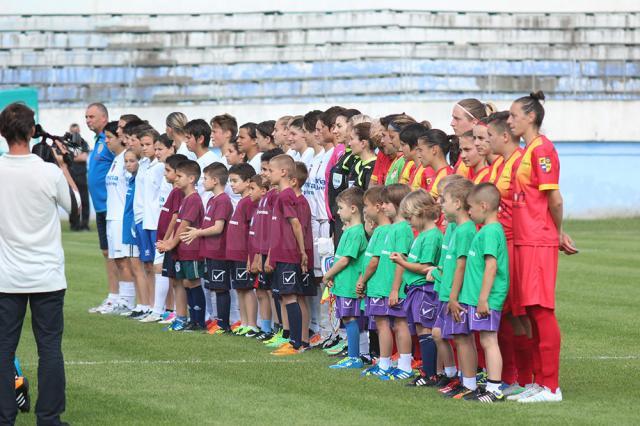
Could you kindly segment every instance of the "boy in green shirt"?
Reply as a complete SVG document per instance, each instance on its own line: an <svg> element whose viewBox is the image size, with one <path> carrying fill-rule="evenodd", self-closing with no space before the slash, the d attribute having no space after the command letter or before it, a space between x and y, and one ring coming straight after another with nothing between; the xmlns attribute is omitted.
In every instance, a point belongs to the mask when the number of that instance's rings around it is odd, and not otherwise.
<svg viewBox="0 0 640 426"><path fill-rule="evenodd" d="M467 312L469 330L479 332L481 345L485 353L488 378L486 390L477 392L471 399L486 403L504 401L505 398L500 390L502 366L502 359L497 334L500 325L501 313L509 287L509 270L507 244L503 228L498 219L498 209L500 202L500 193L493 184L484 183L475 187L469 195L468 200L470 207L469 213L475 223L483 225L479 232L475 235L468 253L463 285L459 295L459 302Z"/></svg>
<svg viewBox="0 0 640 426"><path fill-rule="evenodd" d="M420 346L422 358L422 370L420 374L409 386L423 386L436 384L436 374L437 354L436 345L432 337L432 329L437 316L438 304L437 298L433 288L435 283L426 281L426 274L439 262L443 236L440 230L436 227L436 222L440 217L440 207L425 190L419 189L406 196L400 205L401 214L408 220L415 231L419 232L410 249L408 256L393 252L389 258L404 269L402 279L405 285L407 295L404 305L405 312L407 316L407 322L414 325Z"/></svg>
<svg viewBox="0 0 640 426"><path fill-rule="evenodd" d="M363 368L363 362L360 357L360 334L358 318L362 316L356 290L356 286L361 272L364 259L364 254L367 247L367 240L364 227L362 223L363 197L364 191L356 186L345 190L337 196L338 213L345 227L335 253L333 265L322 278L325 285L330 288L333 294L337 296L336 303L337 316L341 319L345 327L347 335L347 357L329 367L333 369L342 369Z"/></svg>

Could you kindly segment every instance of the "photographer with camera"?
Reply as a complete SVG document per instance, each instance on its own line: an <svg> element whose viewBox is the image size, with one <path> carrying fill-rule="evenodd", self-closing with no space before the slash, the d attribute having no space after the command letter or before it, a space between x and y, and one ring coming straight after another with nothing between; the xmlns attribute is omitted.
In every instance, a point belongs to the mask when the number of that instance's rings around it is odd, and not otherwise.
<svg viewBox="0 0 640 426"><path fill-rule="evenodd" d="M65 411L65 379L63 355L61 346L63 330L63 309L66 286L64 255L61 240L61 229L58 207L70 212L72 204L67 177L68 171L62 156L54 151L56 164L49 164L30 152L29 143L35 133L34 112L22 103L13 103L0 112L0 133L7 141L10 152L0 158L0 206L0 257L0 334L0 424L14 424L16 419L15 378L14 360L28 303L31 309L32 325L39 355L38 378L39 394L35 409L38 425L61 425L60 416Z"/></svg>
<svg viewBox="0 0 640 426"><path fill-rule="evenodd" d="M78 188L83 208L81 214L78 218L70 217L70 227L72 231L80 231L89 230L89 219L90 215L88 186L87 179L87 163L89 150L89 144L80 136L80 127L76 122L70 125L68 134L71 136L71 140L73 144L78 146L78 150L74 156L70 169L70 173Z"/></svg>

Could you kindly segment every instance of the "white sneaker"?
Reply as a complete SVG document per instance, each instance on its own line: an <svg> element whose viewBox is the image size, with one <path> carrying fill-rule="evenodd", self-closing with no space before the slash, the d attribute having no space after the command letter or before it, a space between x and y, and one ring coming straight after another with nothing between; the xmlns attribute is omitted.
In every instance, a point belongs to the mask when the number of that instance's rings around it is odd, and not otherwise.
<svg viewBox="0 0 640 426"><path fill-rule="evenodd" d="M148 315L143 318L139 320L142 323L151 323L160 321L162 318L161 316L153 313L149 313Z"/></svg>
<svg viewBox="0 0 640 426"><path fill-rule="evenodd" d="M88 309L88 313L98 313L108 305L106 304L111 304L111 303L108 298L107 298L103 300L100 305Z"/></svg>
<svg viewBox="0 0 640 426"><path fill-rule="evenodd" d="M519 394L515 395L511 395L507 397L507 400L512 401L519 401L520 399L527 398L538 393L538 392L542 391L543 388L537 384L533 383L525 385L525 391Z"/></svg>
<svg viewBox="0 0 640 426"><path fill-rule="evenodd" d="M122 304L117 303L113 305L113 307L108 311L106 311L100 312L104 314L115 315L121 315L124 313L129 313L131 312L131 308L127 306Z"/></svg>
<svg viewBox="0 0 640 426"><path fill-rule="evenodd" d="M117 305L117 303L113 302L107 302L104 306L97 311L96 312L96 313L103 314L110 314Z"/></svg>
<svg viewBox="0 0 640 426"><path fill-rule="evenodd" d="M535 394L528 397L519 399L518 402L521 403L528 403L551 402L562 402L562 393L560 389L561 388L557 388L555 393L546 387L543 387L541 391Z"/></svg>

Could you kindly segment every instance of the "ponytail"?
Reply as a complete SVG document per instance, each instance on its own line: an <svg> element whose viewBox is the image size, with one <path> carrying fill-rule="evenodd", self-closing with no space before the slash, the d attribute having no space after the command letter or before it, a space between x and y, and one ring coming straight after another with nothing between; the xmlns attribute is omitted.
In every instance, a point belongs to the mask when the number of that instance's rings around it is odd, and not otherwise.
<svg viewBox="0 0 640 426"><path fill-rule="evenodd" d="M460 154L460 145L459 138L455 135L449 135L450 144L449 153L449 163L453 168L457 164Z"/></svg>
<svg viewBox="0 0 640 426"><path fill-rule="evenodd" d="M448 153L449 155L449 163L454 166L457 161L460 153L459 140L457 136L453 135L448 135L443 131L439 129L429 129L419 139L429 146L438 146L446 159Z"/></svg>
<svg viewBox="0 0 640 426"><path fill-rule="evenodd" d="M535 92L531 92L528 97L526 96L516 99L515 103L519 103L521 105L522 109L525 114L529 114L532 111L535 115L535 119L534 123L537 128L540 128L542 124L544 118L545 112L544 108L542 104L545 99L545 94L540 90Z"/></svg>

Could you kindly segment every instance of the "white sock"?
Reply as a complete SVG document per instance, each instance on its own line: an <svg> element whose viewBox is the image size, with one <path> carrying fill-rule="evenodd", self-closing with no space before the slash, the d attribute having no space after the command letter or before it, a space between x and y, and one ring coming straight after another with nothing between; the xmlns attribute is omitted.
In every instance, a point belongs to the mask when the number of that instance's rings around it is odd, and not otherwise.
<svg viewBox="0 0 640 426"><path fill-rule="evenodd" d="M213 315L212 298L212 292L204 286L204 279L201 279L201 284L204 292L205 298L206 309L205 312L205 321L211 318L215 318L214 313Z"/></svg>
<svg viewBox="0 0 640 426"><path fill-rule="evenodd" d="M165 308L165 303L166 299L169 289L169 278L165 277L160 274L155 274L155 290L154 301L153 314L160 315L164 312Z"/></svg>
<svg viewBox="0 0 640 426"><path fill-rule="evenodd" d="M108 296L107 300L112 303L114 303L118 300L119 296L117 293L109 293Z"/></svg>
<svg viewBox="0 0 640 426"><path fill-rule="evenodd" d="M128 307L134 306L135 300L135 287L133 282L123 281L119 281L119 299L125 302Z"/></svg>
<svg viewBox="0 0 640 426"><path fill-rule="evenodd" d="M445 375L449 378L452 378L456 376L458 372L457 368L454 366L450 366L444 368Z"/></svg>
<svg viewBox="0 0 640 426"><path fill-rule="evenodd" d="M318 295L308 298L309 303L310 317L310 329L315 333L321 333L321 312L320 307L321 293L322 292L318 291Z"/></svg>
<svg viewBox="0 0 640 426"><path fill-rule="evenodd" d="M406 372L411 372L412 370L411 366L412 360L412 356L409 352L409 354L400 354L398 362L398 368Z"/></svg>
<svg viewBox="0 0 640 426"><path fill-rule="evenodd" d="M476 379L475 374L474 376L469 378L467 377L463 377L463 386L473 391L477 389Z"/></svg>
<svg viewBox="0 0 640 426"><path fill-rule="evenodd" d="M237 293L234 289L230 290L231 305L230 314L230 323L232 324L240 320L240 313L239 309Z"/></svg>
<svg viewBox="0 0 640 426"><path fill-rule="evenodd" d="M391 366L391 358L389 357L380 357L379 360L378 364L381 370L389 370Z"/></svg>
<svg viewBox="0 0 640 426"><path fill-rule="evenodd" d="M367 331L363 331L361 332L360 333L360 338L359 340L360 344L359 349L359 353L362 355L369 355L370 351L369 342L368 332Z"/></svg>
<svg viewBox="0 0 640 426"><path fill-rule="evenodd" d="M487 381L486 388L486 390L492 392L496 394L500 393L500 387L501 383L500 382L496 383L490 382L492 381Z"/></svg>

